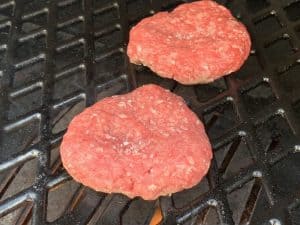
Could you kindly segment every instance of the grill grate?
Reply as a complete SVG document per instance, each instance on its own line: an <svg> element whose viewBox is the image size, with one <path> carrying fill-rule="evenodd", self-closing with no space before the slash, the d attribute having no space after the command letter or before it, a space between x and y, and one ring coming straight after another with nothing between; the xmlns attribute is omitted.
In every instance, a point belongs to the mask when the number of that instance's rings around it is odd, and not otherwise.
<svg viewBox="0 0 300 225"><path fill-rule="evenodd" d="M173 81L160 78L147 69L139 66L129 66L124 48L128 40L128 29L142 18L161 10L169 10L184 1L174 0L159 1L155 0L52 0L1 0L0 5L0 121L1 128L0 159L0 225L47 224L52 225L75 224L129 224L149 224L155 209L159 203L164 219L161 224L210 224L287 224L292 225L299 224L300 212L300 160L299 156L300 146L300 88L300 2L295 0L222 0L218 1L231 9L234 15L246 24L252 36L253 49L249 58L241 70L230 76L206 85L184 86ZM59 144L70 120L87 106L104 97L126 92L144 83L156 83L182 96L204 122L214 148L214 157L210 171L204 180L193 188L156 201L131 200L121 195L107 195L95 192L74 182L63 169L59 157Z"/></svg>

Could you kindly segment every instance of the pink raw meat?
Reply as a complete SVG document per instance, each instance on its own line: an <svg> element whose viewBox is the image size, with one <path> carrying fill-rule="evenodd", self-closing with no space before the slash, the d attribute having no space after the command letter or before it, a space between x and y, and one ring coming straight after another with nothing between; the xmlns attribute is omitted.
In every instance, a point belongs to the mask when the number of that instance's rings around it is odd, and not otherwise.
<svg viewBox="0 0 300 225"><path fill-rule="evenodd" d="M238 70L247 58L250 52L251 42L249 35L244 25L236 20L232 15L229 10L213 1L208 0L204 0L180 5L171 12L160 12L139 22L130 32L130 40L128 46L127 53L132 63L145 65L162 77L171 78L183 84L188 84L207 83Z"/></svg>
<svg viewBox="0 0 300 225"><path fill-rule="evenodd" d="M104 99L83 111L72 120L63 139L60 150L62 161L65 168L74 179L98 191L110 193L123 193L130 197L140 196L148 200L155 199L160 196L170 194L196 185L207 173L212 155L211 146L202 123L192 111L187 107L182 98L156 85L145 85L128 94L110 97Z"/></svg>

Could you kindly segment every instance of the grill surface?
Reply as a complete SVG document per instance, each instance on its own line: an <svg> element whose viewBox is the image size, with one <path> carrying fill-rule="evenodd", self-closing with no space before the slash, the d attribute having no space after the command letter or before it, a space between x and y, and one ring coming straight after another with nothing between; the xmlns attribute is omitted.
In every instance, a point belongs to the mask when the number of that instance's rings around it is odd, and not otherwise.
<svg viewBox="0 0 300 225"><path fill-rule="evenodd" d="M241 70L232 75L207 85L185 86L158 77L146 68L128 65L124 49L128 39L128 30L140 19L161 10L169 10L182 2L174 0L122 0L118 1L100 0L62 0L58 1L34 0L23 0L13 1L1 0L0 5L0 112L1 137L0 172L0 225L43 224L60 225L71 224L138 225L149 224L155 208L159 203L164 217L162 224L229 224L290 224L300 224L300 154L300 88L300 2L295 0L244 0L218 1L232 10L233 14L246 24L252 36L253 48L251 55ZM61 138L70 120L87 106L107 96L126 92L143 83L156 83L182 96L204 122L214 148L214 157L211 168L206 178L194 188L154 201L147 202L140 199L131 200L121 195L107 195L95 192L72 181L62 168L58 151Z"/></svg>

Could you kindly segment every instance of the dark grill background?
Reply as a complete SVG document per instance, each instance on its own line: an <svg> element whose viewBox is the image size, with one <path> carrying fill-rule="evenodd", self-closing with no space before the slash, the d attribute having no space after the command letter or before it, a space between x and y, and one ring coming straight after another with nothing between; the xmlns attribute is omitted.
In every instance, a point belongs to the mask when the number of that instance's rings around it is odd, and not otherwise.
<svg viewBox="0 0 300 225"><path fill-rule="evenodd" d="M291 225L300 224L300 154L300 87L300 0L237 0L219 1L231 9L234 15L246 24L252 36L253 48L251 55L241 70L232 75L207 85L185 86L157 77L148 69L138 66L128 66L124 47L128 40L128 29L144 17L161 10L168 10L183 2L172 0L165 1L155 0L70 0L52 1L38 0L28 1L22 0L14 1L0 0L0 123L1 127L0 180L0 225L21 225L32 222L36 225L49 224L70 224L139 225L148 224L158 202L147 202L140 199L131 200L121 195L107 195L95 192L74 182L62 169L58 151L61 138L70 120L87 106L104 97L129 91L137 85L156 83L184 97L188 104L206 124L206 128L214 147L214 158L208 175L200 184L191 189L160 199L165 224L256 224Z"/></svg>

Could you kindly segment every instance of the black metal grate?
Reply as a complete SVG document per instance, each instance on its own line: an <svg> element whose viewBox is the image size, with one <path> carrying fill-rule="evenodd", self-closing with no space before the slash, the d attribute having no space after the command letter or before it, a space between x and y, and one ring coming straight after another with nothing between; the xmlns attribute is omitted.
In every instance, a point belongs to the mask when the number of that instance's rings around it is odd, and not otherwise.
<svg viewBox="0 0 300 225"><path fill-rule="evenodd" d="M149 223L158 202L135 199L131 200L121 195L107 195L95 192L72 181L62 168L59 156L59 142L72 117L94 102L107 96L126 92L139 85L146 83L156 83L182 96L204 122L214 148L214 157L210 171L204 180L193 188L167 197L162 197L159 202L164 218L162 224L229 224L282 224L291 225L300 224L300 112L300 2L296 0L224 0L219 2L231 9L234 15L246 24L252 36L253 48L251 55L240 71L207 85L183 86L173 81L160 78L146 68L128 65L125 50L129 28L141 19L161 10L169 10L184 1L174 0L50 0L1 0L0 5L0 112L1 137L0 150L0 225L42 224L59 225L69 224L140 225Z"/></svg>

